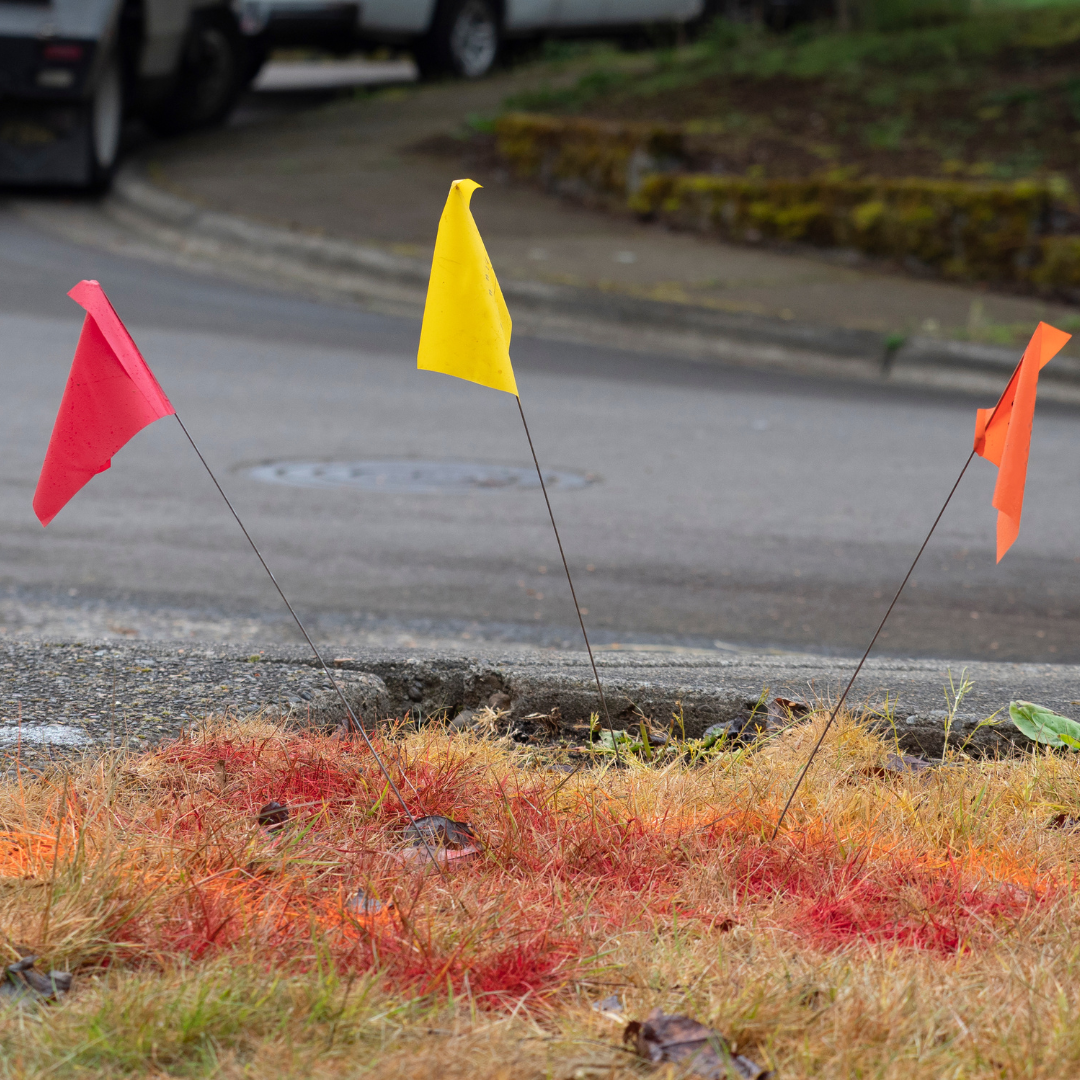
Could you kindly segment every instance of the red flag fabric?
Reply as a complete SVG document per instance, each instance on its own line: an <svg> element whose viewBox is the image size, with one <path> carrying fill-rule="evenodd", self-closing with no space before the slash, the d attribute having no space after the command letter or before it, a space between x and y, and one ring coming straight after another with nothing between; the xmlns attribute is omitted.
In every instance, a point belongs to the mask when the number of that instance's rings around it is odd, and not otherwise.
<svg viewBox="0 0 1080 1080"><path fill-rule="evenodd" d="M999 472L992 504L999 511L997 523L997 559L998 563L1018 537L1022 509L1039 371L1061 350L1071 335L1040 321L1019 364L995 409L977 409L974 449L976 453L997 465Z"/></svg>
<svg viewBox="0 0 1080 1080"><path fill-rule="evenodd" d="M111 467L111 457L145 426L175 412L98 282L85 279L68 293L87 313L33 501L34 510L44 527L48 525L59 511L93 476Z"/></svg>

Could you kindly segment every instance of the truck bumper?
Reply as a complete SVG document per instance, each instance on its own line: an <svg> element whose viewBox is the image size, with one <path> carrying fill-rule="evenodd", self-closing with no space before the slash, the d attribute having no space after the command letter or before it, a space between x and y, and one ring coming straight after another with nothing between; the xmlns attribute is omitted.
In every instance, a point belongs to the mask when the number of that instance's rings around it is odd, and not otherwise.
<svg viewBox="0 0 1080 1080"><path fill-rule="evenodd" d="M0 184L24 186L83 186L90 182L91 149L90 142L90 128L86 118L86 105L79 103L20 102L0 99Z"/></svg>
<svg viewBox="0 0 1080 1080"><path fill-rule="evenodd" d="M98 48L96 40L71 38L14 36L0 34L0 185L83 186L90 181L91 162L88 93L88 85Z"/></svg>

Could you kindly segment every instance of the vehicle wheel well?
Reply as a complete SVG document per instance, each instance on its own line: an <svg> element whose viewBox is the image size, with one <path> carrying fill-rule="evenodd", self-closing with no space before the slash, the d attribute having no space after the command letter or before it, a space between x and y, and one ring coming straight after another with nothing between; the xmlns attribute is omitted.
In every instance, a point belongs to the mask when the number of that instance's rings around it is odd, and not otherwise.
<svg viewBox="0 0 1080 1080"><path fill-rule="evenodd" d="M148 124L161 134L171 135L211 126L223 121L246 85L247 54L237 21L228 8L222 5L193 11L179 64L169 90L146 116Z"/></svg>
<svg viewBox="0 0 1080 1080"><path fill-rule="evenodd" d="M428 29L433 28L440 16L445 10L454 0L437 0L433 6L431 22ZM495 12L495 14L501 28L505 23L505 0L488 0Z"/></svg>
<svg viewBox="0 0 1080 1080"><path fill-rule="evenodd" d="M145 37L146 18L144 0L124 0L119 16L117 42L125 100L130 103L135 100L139 76L139 62Z"/></svg>

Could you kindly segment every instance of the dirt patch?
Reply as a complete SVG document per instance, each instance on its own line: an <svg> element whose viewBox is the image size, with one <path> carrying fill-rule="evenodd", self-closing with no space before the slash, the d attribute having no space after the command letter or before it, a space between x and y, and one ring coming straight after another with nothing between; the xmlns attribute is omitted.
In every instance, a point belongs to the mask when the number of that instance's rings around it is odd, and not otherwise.
<svg viewBox="0 0 1080 1080"><path fill-rule="evenodd" d="M789 77L714 79L645 99L625 97L595 104L588 113L601 118L674 122L697 121L702 131L697 165L703 171L744 173L752 169L768 177L804 177L840 167L853 175L906 176L963 175L993 179L1011 179L1037 171L1059 172L1080 183L1074 133L1079 133L1080 85L1074 56L1046 68L1018 71L1010 81L997 69L988 70L974 85L947 87L925 94L895 94L900 100L881 106L859 86L836 85L824 79L802 80ZM894 97L892 88L878 96Z"/></svg>
<svg viewBox="0 0 1080 1080"><path fill-rule="evenodd" d="M601 67L582 78L573 90L516 99L515 107L551 112L573 112L601 119L663 122L696 126L701 138L697 166L701 171L799 178L842 168L849 177L961 176L1002 181L1056 172L1080 187L1080 164L1076 151L1080 130L1080 49L1075 22L1057 10L973 19L955 26L893 35L809 33L799 39L728 29L729 38L680 57L658 54L653 71L634 75Z"/></svg>

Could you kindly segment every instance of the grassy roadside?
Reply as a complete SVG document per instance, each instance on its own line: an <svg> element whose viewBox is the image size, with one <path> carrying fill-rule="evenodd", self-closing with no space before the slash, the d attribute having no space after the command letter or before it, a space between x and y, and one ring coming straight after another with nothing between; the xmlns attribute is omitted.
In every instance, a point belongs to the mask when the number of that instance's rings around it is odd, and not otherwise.
<svg viewBox="0 0 1080 1080"><path fill-rule="evenodd" d="M990 10L941 25L895 31L838 32L831 27L802 27L780 36L752 26L717 23L711 33L693 46L632 56L597 51L590 68L568 86L552 85L517 95L506 103L510 109L624 120L685 124L698 141L699 170L764 178L802 177L841 170L846 178L938 176L1005 181L1050 174L1060 175L1080 191L1080 73L1080 6L1070 4L1014 10Z"/></svg>
<svg viewBox="0 0 1080 1080"><path fill-rule="evenodd" d="M597 52L593 67L567 86L546 85L506 99L506 111L492 123L498 152L518 178L535 180L556 192L679 229L748 244L810 245L873 258L890 268L957 281L978 281L1076 303L1080 298L1080 5L988 10L917 29L838 31L831 26L802 27L780 36L758 26L715 23L710 34L691 47L631 58Z"/></svg>
<svg viewBox="0 0 1080 1080"><path fill-rule="evenodd" d="M1074 1073L1080 1060L1076 854L1070 834L1046 826L1057 813L1074 813L1080 774L1076 756L1042 755L899 776L882 768L890 748L846 719L829 739L784 835L772 844L770 824L822 720L820 715L758 749L614 769L601 764L568 778L534 750L497 739L430 729L381 745L414 808L471 822L485 844L483 854L454 864L445 881L402 857L402 820L369 753L358 746L255 722L215 726L155 752L83 763L63 772L6 781L0 791L3 941L11 959L28 950L77 975L72 993L56 1006L0 1010L0 1066L6 1076L175 1076L630 1077L652 1071L619 1046L620 1029L590 1006L616 992L628 1018L658 1006L712 1023L747 1055L787 1076L1058 1077ZM292 808L291 824L274 836L253 824L258 807L272 798ZM391 906L359 912L345 903L358 890Z"/></svg>

